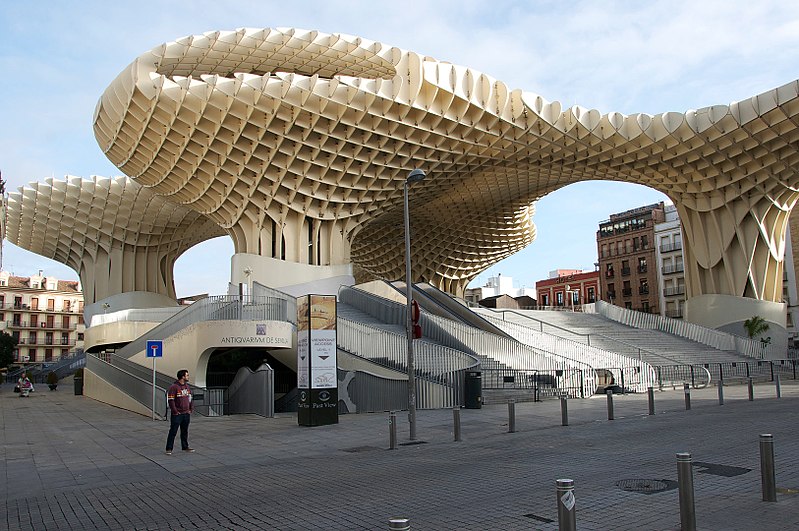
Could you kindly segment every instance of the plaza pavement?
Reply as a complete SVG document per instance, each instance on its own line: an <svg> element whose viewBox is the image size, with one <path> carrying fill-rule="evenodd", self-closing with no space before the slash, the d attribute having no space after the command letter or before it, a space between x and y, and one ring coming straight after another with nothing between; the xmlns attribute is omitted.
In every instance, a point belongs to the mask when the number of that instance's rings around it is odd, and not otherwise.
<svg viewBox="0 0 799 531"><path fill-rule="evenodd" d="M163 454L167 424L74 395L67 380L53 393L42 384L29 399L16 397L8 383L0 387L2 469L0 527L12 530L116 529L387 529L390 516L409 517L412 529L447 530L558 529L555 479L572 478L575 484L577 530L676 530L680 528L678 489L649 493L625 491L618 484L643 487L673 486L677 481L676 452L693 454L697 528L703 530L799 530L799 384L783 382L781 399L776 399L773 383L757 384L754 401L749 401L746 386L725 386L725 406L718 405L716 388L691 391L691 411L686 411L682 390L656 392L656 415L649 417L646 395L614 396L615 419L609 422L605 397L569 401L569 426L562 426L559 401L515 404L517 433L508 433L508 406L501 404L461 412L462 441L454 442L452 410L418 411L418 444L408 445L407 414L398 412L398 450L389 450L388 413L341 415L339 424L314 428L298 427L295 415L285 414L271 420L249 415L212 418L193 416L190 441L197 453ZM778 502L761 502L759 436L762 432L774 434Z"/></svg>

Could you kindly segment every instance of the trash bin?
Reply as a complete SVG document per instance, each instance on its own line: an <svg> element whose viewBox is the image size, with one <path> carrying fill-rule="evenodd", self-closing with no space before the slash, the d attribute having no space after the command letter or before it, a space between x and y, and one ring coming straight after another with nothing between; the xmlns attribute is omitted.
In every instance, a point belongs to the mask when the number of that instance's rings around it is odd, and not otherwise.
<svg viewBox="0 0 799 531"><path fill-rule="evenodd" d="M480 409L482 406L482 374L478 371L467 371L465 377L465 395L464 399L465 403L465 408L470 409Z"/></svg>
<svg viewBox="0 0 799 531"><path fill-rule="evenodd" d="M83 377L76 377L78 376L74 377L74 395L83 395Z"/></svg>

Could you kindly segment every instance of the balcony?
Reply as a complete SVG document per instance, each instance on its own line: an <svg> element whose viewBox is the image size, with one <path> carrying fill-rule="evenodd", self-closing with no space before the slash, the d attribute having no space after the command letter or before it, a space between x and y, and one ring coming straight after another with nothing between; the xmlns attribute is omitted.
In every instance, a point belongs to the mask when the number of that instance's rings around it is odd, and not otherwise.
<svg viewBox="0 0 799 531"><path fill-rule="evenodd" d="M606 278L613 278L615 275L613 270L611 269L612 270L607 270L605 273Z"/></svg>
<svg viewBox="0 0 799 531"><path fill-rule="evenodd" d="M28 304L20 303L13 303L0 306L4 310L12 310L34 312L66 313L73 314L77 314L82 313L83 310L78 306L62 307L59 309L54 308L32 307Z"/></svg>
<svg viewBox="0 0 799 531"><path fill-rule="evenodd" d="M682 243L680 242L673 242L675 243L664 244L660 246L660 251L661 253L665 253L674 251L678 251L682 249Z"/></svg>
<svg viewBox="0 0 799 531"><path fill-rule="evenodd" d="M674 265L666 265L661 268L662 274L670 274L684 272L684 265L681 263Z"/></svg>
<svg viewBox="0 0 799 531"><path fill-rule="evenodd" d="M629 267L623 267L622 270L622 276L629 276L631 273L631 268Z"/></svg>
<svg viewBox="0 0 799 531"><path fill-rule="evenodd" d="M616 296L616 292L614 291L610 291L607 293L609 300L615 298Z"/></svg>
<svg viewBox="0 0 799 531"><path fill-rule="evenodd" d="M675 310L666 310L665 315L666 313L666 317L675 318L682 318L683 314L682 309L677 309Z"/></svg>
<svg viewBox="0 0 799 531"><path fill-rule="evenodd" d="M6 321L7 328L23 328L41 330L39 329L50 330L75 330L77 327L77 323L71 323L67 326L60 325L55 323L51 324L44 322L33 322L17 320L10 321Z"/></svg>
<svg viewBox="0 0 799 531"><path fill-rule="evenodd" d="M639 265L637 268L638 273L646 273L647 271L647 266L645 265Z"/></svg>
<svg viewBox="0 0 799 531"><path fill-rule="evenodd" d="M632 294L632 289L630 288L623 288L622 293L624 297L630 297Z"/></svg>
<svg viewBox="0 0 799 531"><path fill-rule="evenodd" d="M43 346L52 346L56 347L61 346L73 346L77 343L75 339L49 338L18 338L18 345Z"/></svg>
<svg viewBox="0 0 799 531"><path fill-rule="evenodd" d="M639 294L645 295L643 294L649 294L649 290L648 286L639 286Z"/></svg>
<svg viewBox="0 0 799 531"><path fill-rule="evenodd" d="M685 292L685 285L678 285L680 286L666 288L662 291L665 297L680 295L683 295Z"/></svg>

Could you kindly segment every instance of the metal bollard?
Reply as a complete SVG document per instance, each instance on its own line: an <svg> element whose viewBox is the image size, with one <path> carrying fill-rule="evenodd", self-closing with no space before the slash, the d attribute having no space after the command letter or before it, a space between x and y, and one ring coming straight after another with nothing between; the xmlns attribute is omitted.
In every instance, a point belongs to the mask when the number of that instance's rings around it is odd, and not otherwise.
<svg viewBox="0 0 799 531"><path fill-rule="evenodd" d="M568 426L569 423L568 418L568 412L567 397L561 397L560 400L561 408L562 426Z"/></svg>
<svg viewBox="0 0 799 531"><path fill-rule="evenodd" d="M453 409L454 436L454 441L456 442L461 441L461 430L460 411L460 407L456 405Z"/></svg>
<svg viewBox="0 0 799 531"><path fill-rule="evenodd" d="M397 449L397 433L396 412L390 412L389 421L390 447L391 451Z"/></svg>
<svg viewBox="0 0 799 531"><path fill-rule="evenodd" d="M749 377L751 378L748 378L748 397L749 401L754 401L754 397L753 378Z"/></svg>
<svg viewBox="0 0 799 531"><path fill-rule="evenodd" d="M684 383L685 405L685 409L687 410L691 410L690 386L688 383Z"/></svg>
<svg viewBox="0 0 799 531"><path fill-rule="evenodd" d="M723 387L724 385L723 380L720 380L718 384L718 395L719 405L724 405L724 394Z"/></svg>
<svg viewBox="0 0 799 531"><path fill-rule="evenodd" d="M410 530L410 522L408 518L395 517L389 519L389 530L396 531L406 531Z"/></svg>
<svg viewBox="0 0 799 531"><path fill-rule="evenodd" d="M696 521L692 465L692 457L690 453L677 453L678 482L681 525L681 531L696 531Z"/></svg>
<svg viewBox="0 0 799 531"><path fill-rule="evenodd" d="M780 376L778 373L774 378L775 382L776 398L781 398L781 389Z"/></svg>
<svg viewBox="0 0 799 531"><path fill-rule="evenodd" d="M655 415L655 411L654 390L652 386L648 387L648 403L649 415Z"/></svg>
<svg viewBox="0 0 799 531"><path fill-rule="evenodd" d="M508 424L508 433L516 433L515 404L515 400L509 398L508 403L508 415L509 419Z"/></svg>
<svg viewBox="0 0 799 531"><path fill-rule="evenodd" d="M556 495L557 499L559 531L576 531L576 512L575 507L576 503L574 493L574 481L571 479L558 479L556 482Z"/></svg>
<svg viewBox="0 0 799 531"><path fill-rule="evenodd" d="M777 502L776 488L773 436L770 434L760 434L760 454L761 472L762 494L762 500L768 502Z"/></svg>
<svg viewBox="0 0 799 531"><path fill-rule="evenodd" d="M606 390L607 402L607 406L608 420L614 420L613 399L613 392L610 390Z"/></svg>

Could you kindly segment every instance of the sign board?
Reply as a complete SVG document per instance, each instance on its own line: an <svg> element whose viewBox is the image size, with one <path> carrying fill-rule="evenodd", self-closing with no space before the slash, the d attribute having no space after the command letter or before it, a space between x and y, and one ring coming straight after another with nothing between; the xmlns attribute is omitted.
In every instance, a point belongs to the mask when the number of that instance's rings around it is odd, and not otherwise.
<svg viewBox="0 0 799 531"><path fill-rule="evenodd" d="M337 338L336 334L337 312L335 295L306 295L297 300L297 372L299 393L298 418L299 424L305 426L315 426L338 423L337 362Z"/></svg>
<svg viewBox="0 0 799 531"><path fill-rule="evenodd" d="M159 358L163 356L163 340L147 340L146 347L146 357L151 358Z"/></svg>

